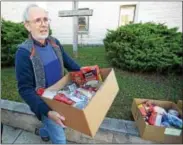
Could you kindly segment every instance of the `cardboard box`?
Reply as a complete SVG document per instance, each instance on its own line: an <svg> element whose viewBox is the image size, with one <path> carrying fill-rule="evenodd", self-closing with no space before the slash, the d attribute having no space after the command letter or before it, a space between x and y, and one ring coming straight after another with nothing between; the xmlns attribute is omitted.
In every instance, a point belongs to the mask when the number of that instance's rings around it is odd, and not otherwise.
<svg viewBox="0 0 183 145"><path fill-rule="evenodd" d="M114 70L111 68L103 68L105 69L100 69L100 71L102 78L104 82L95 95L86 107L82 110L76 108L60 102L46 98L42 97L42 98L48 105L48 106L62 115L65 116L66 120L64 122L65 125L73 129L92 137L94 137L97 131L106 115L116 96L119 90L119 89L115 75ZM55 84L47 89L50 90L59 90L65 86L71 79L70 73L68 73L68 74Z"/></svg>
<svg viewBox="0 0 183 145"><path fill-rule="evenodd" d="M149 125L146 124L140 111L138 108L138 105L149 99L141 99L135 98L133 101L132 107L131 110L135 121L139 131L141 138L152 141L160 143L182 143L182 130L180 129L174 129L162 127L157 126ZM177 106L175 103L168 101L150 100L151 101L157 105L164 108L166 110L171 108L177 110L181 115L182 117L182 113L181 111Z"/></svg>
<svg viewBox="0 0 183 145"><path fill-rule="evenodd" d="M182 100L178 100L177 105L179 108L179 109L183 110L183 101Z"/></svg>

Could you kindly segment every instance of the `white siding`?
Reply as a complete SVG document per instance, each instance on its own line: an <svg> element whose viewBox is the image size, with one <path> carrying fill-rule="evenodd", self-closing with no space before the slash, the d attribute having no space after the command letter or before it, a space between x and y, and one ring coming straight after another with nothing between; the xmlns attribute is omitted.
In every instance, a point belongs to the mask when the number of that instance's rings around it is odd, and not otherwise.
<svg viewBox="0 0 183 145"><path fill-rule="evenodd" d="M165 23L170 27L178 27L180 32L181 30L182 32L182 2L141 2L139 6L139 11L140 9L138 16L138 22L142 21L143 22L153 21L159 23Z"/></svg>
<svg viewBox="0 0 183 145"><path fill-rule="evenodd" d="M82 42L86 44L95 44L93 43L101 44L103 39L105 36L107 29L114 29L118 27L119 8L120 4L122 4L125 2L79 2L79 8L88 8L93 9L93 16L90 16L89 33L88 35L84 35L83 38ZM72 8L72 2L50 2L47 7L50 14L50 16L53 22L51 25L53 31L53 35L58 38L59 38L62 43L72 43L73 39L72 35L73 27L72 22L72 18L70 17L66 17L64 18L58 17L58 11L61 10L71 10ZM126 4L129 4L134 2L126 2ZM80 37L81 37L79 34L79 41L81 40Z"/></svg>
<svg viewBox="0 0 183 145"><path fill-rule="evenodd" d="M102 41L106 35L107 29L116 29L118 26L120 5L131 4L137 4L137 8L135 22L141 22L139 21L146 22L151 21L165 23L170 27L178 27L180 32L182 29L182 2L146 2L128 1L130 2L79 2L79 8L86 8L93 9L93 16L90 16L89 33L88 35L84 35L83 38L82 43L89 44L102 44ZM63 44L72 44L73 37L72 34L73 31L72 18L68 18L58 17L58 10L72 10L72 1L68 2L35 2L45 8L49 11L49 15L52 21L51 23L51 27L53 31L53 36L57 37L61 42ZM19 23L22 19L22 15L23 11L28 4L34 2L2 2L2 11L1 15L6 19L11 20ZM80 35L79 37L79 43L80 41Z"/></svg>

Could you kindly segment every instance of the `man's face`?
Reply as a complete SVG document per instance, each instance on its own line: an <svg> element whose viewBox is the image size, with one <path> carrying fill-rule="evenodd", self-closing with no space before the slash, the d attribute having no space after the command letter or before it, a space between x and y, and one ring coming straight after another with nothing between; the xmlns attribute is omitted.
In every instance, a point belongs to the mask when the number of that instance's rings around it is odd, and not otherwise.
<svg viewBox="0 0 183 145"><path fill-rule="evenodd" d="M39 40L43 40L47 38L49 34L49 22L48 15L43 9L36 7L29 9L28 21L25 24L26 29L31 33L34 38Z"/></svg>

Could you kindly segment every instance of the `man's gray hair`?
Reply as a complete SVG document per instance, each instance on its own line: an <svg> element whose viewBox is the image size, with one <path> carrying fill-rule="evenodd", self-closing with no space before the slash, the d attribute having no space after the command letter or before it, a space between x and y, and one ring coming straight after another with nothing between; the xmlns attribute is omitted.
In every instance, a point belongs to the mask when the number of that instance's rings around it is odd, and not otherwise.
<svg viewBox="0 0 183 145"><path fill-rule="evenodd" d="M41 7L35 4L31 4L27 6L23 14L23 22L29 21L28 20L29 14L29 10L32 8L36 7L41 8ZM44 11L47 13L48 13L46 10Z"/></svg>

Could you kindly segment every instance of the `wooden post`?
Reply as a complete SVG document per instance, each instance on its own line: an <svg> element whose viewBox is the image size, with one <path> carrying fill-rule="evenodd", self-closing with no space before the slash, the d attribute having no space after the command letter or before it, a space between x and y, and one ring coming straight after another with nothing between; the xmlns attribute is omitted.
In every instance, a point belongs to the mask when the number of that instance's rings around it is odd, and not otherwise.
<svg viewBox="0 0 183 145"><path fill-rule="evenodd" d="M77 59L78 55L78 16L74 16L73 19L73 51L74 57L76 57ZM74 0L73 3L73 10L76 10L77 12L78 8L78 1Z"/></svg>
<svg viewBox="0 0 183 145"><path fill-rule="evenodd" d="M93 10L89 9L91 10L78 10L78 1L76 0L73 1L72 10L69 10L59 11L58 16L61 17L73 17L73 51L74 57L78 57L78 16L92 16L93 14Z"/></svg>

